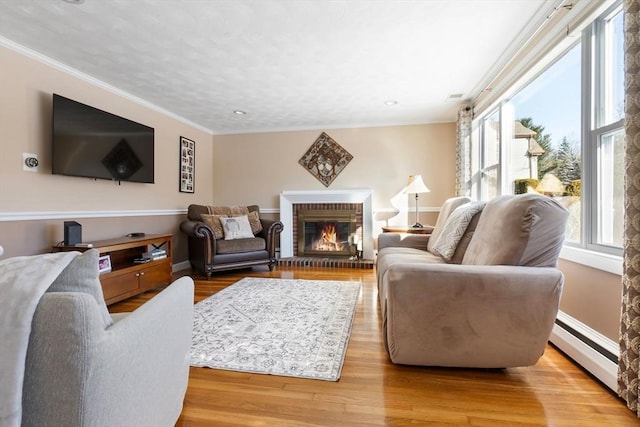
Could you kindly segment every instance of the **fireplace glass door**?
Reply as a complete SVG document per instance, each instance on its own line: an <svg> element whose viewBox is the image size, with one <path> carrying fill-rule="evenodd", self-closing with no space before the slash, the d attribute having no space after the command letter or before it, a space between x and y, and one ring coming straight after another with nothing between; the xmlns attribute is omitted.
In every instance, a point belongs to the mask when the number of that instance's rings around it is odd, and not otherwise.
<svg viewBox="0 0 640 427"><path fill-rule="evenodd" d="M356 230L356 215L355 211L349 210L305 210L298 213L298 234L297 238L298 250L298 256L326 256L347 257L353 255L352 247L353 235Z"/></svg>

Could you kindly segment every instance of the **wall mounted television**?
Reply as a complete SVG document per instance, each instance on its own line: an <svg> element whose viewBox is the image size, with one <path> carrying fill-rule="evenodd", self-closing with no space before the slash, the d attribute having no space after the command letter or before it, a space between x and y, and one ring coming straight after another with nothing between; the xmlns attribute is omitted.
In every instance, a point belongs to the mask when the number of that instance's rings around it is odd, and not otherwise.
<svg viewBox="0 0 640 427"><path fill-rule="evenodd" d="M52 173L64 175L121 181L127 181L145 183L154 183L154 129L144 125L61 96L53 93Z"/></svg>

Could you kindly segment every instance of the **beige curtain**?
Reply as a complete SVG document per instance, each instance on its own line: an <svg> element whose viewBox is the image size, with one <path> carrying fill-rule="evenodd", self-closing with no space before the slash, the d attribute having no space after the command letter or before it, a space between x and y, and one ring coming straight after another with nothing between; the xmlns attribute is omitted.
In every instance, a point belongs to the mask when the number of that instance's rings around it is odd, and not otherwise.
<svg viewBox="0 0 640 427"><path fill-rule="evenodd" d="M640 388L640 367L639 363L640 349L640 0L624 0L625 54L625 128L626 132L625 173L625 234L624 238L622 315L620 334L620 354L618 372L618 393L627 402L627 406L640 417L640 405L638 399Z"/></svg>
<svg viewBox="0 0 640 427"><path fill-rule="evenodd" d="M471 181L471 134L472 128L473 110L470 105L462 105L458 111L457 132L456 171L456 194L459 196L470 196L471 189L470 185Z"/></svg>

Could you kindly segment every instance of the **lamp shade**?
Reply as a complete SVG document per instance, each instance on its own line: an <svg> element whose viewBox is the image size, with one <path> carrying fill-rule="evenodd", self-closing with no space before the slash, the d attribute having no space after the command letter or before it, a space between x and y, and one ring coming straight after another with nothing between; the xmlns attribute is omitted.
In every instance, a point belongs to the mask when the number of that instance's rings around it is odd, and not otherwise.
<svg viewBox="0 0 640 427"><path fill-rule="evenodd" d="M554 175L550 173L546 173L543 177L536 188L536 192L537 191L544 194L560 194L564 192L564 187L561 181Z"/></svg>
<svg viewBox="0 0 640 427"><path fill-rule="evenodd" d="M421 175L410 175L409 178L407 187L405 188L404 193L414 194L423 193L431 192L424 183Z"/></svg>

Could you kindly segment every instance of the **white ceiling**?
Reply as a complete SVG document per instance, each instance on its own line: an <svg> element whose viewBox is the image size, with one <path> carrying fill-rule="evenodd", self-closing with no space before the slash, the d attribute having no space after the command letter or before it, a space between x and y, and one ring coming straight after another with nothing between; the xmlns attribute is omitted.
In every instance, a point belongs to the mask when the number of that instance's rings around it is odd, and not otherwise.
<svg viewBox="0 0 640 427"><path fill-rule="evenodd" d="M557 0L431 0L416 1L368 0L253 0L88 0L76 5L59 0L0 0L0 44L27 48L172 113L215 134L446 122L455 121L460 101L446 101L451 94L461 94L462 100L474 98L550 13ZM247 111L246 116L235 115L234 110ZM397 101L396 105L386 105L384 101Z"/></svg>

